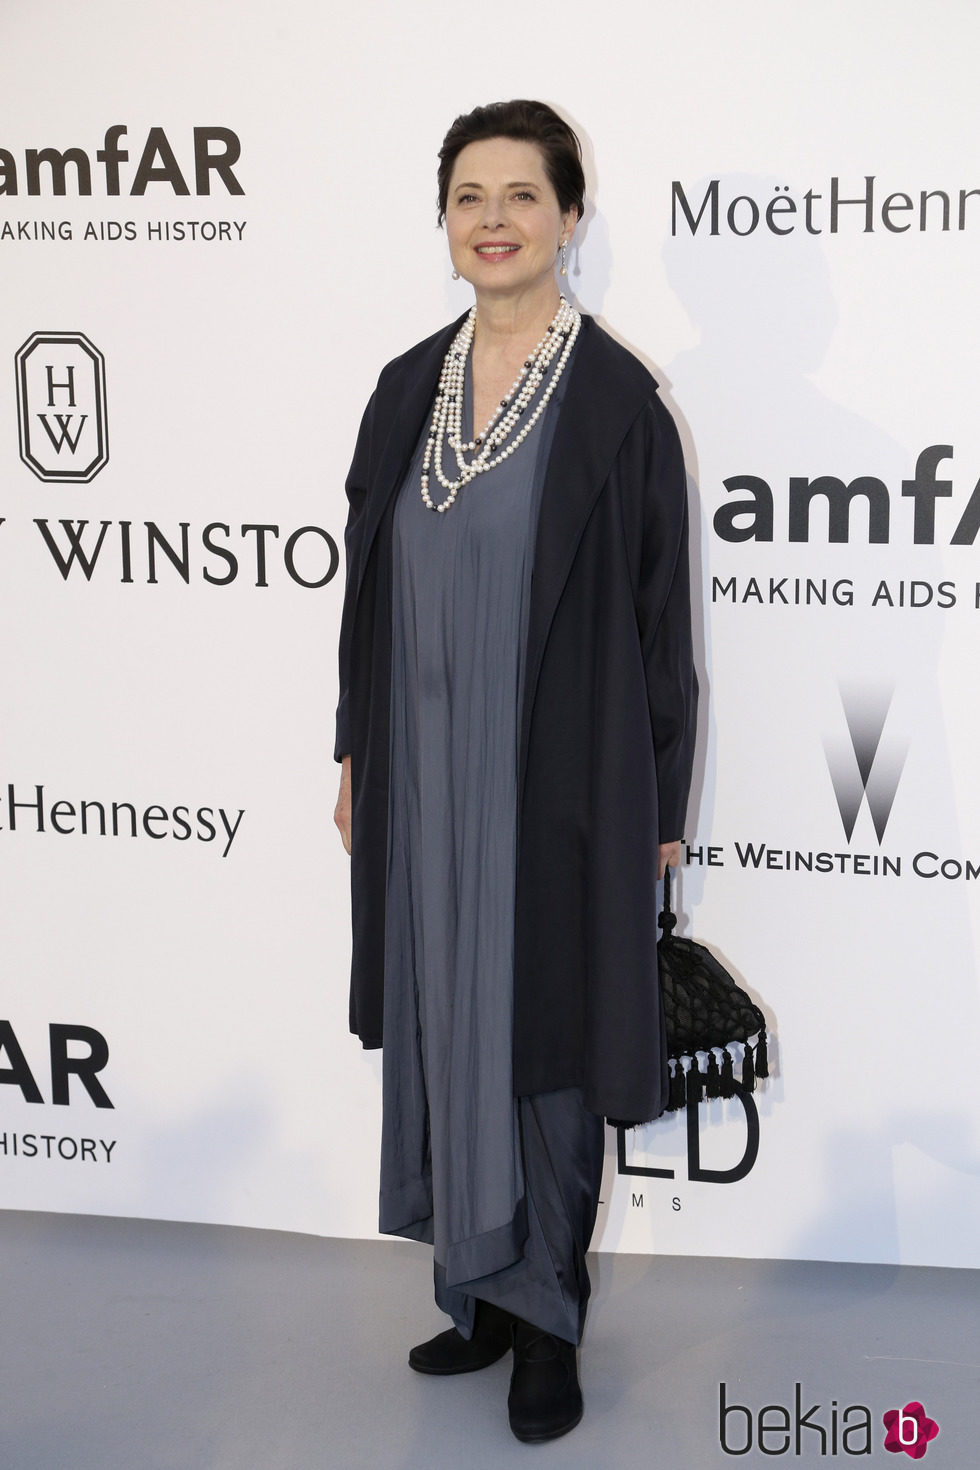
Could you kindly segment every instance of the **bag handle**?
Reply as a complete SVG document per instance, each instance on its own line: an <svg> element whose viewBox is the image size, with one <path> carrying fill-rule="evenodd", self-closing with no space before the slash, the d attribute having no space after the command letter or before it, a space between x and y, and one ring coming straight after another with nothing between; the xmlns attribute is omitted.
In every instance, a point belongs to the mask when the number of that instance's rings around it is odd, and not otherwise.
<svg viewBox="0 0 980 1470"><path fill-rule="evenodd" d="M663 884L663 908L659 916L658 922L665 938L669 937L676 925L676 918L671 908L670 895L671 880L670 875L670 866L665 869Z"/></svg>

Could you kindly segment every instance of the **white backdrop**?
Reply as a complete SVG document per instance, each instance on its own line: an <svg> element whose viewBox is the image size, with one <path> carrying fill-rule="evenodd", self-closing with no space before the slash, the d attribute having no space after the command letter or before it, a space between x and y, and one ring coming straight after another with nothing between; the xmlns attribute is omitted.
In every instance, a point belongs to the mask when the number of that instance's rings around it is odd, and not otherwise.
<svg viewBox="0 0 980 1470"><path fill-rule="evenodd" d="M980 336L977 13L968 3L673 3L519 4L332 7L177 0L165 8L9 0L0 19L0 351L9 364L0 382L0 567L4 614L0 790L3 968L0 996L0 1202L3 1206L211 1221L352 1236L375 1235L381 1062L347 1034L348 863L331 820L339 769L331 760L343 565L327 579L347 514L342 487L361 409L384 362L464 309L435 220L435 153L451 118L479 102L528 94L557 104L583 134L591 203L571 258L574 297L649 363L682 427L693 486L706 718L680 901L686 923L738 972L773 1020L772 1078L757 1095L759 1155L740 1179L697 1179L695 1169L738 1172L748 1136L740 1104L702 1104L697 1160L679 1120L663 1120L627 1142L622 1174L612 1133L597 1245L605 1249L977 1265L980 1147L975 1087L980 779L975 756L979 580L970 500L980 472L974 349ZM89 479L42 480L20 457L15 356L35 334L83 333L104 358L109 461ZM68 403L64 345L40 345L22 410L50 468L79 462L61 435L94 432L95 397ZM56 1058L99 1058L100 1037L110 1054L89 1089ZM43 149L76 150L60 195ZM226 170L195 173L195 128ZM841 483L812 499L806 485L824 475ZM72 534L85 554L63 572Z"/></svg>

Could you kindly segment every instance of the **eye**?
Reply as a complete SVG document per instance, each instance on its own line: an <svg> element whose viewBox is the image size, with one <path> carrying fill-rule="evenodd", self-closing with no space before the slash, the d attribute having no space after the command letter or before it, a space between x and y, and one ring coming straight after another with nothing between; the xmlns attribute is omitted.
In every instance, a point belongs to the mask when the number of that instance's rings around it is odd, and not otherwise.
<svg viewBox="0 0 980 1470"><path fill-rule="evenodd" d="M534 202L536 196L530 191L526 190L516 191L515 197L518 199Z"/></svg>
<svg viewBox="0 0 980 1470"><path fill-rule="evenodd" d="M457 195L456 204L462 204L475 201L477 196L471 193L465 193L458 196Z"/></svg>

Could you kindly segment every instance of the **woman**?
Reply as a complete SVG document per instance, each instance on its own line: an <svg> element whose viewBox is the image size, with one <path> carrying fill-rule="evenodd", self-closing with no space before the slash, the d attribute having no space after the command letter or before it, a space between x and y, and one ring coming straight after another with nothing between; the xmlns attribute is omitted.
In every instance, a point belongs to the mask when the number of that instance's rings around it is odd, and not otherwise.
<svg viewBox="0 0 980 1470"><path fill-rule="evenodd" d="M576 1358L590 1288L585 1258L596 1215L603 1159L603 1117L631 1123L656 1117L667 1103L667 1068L656 967L655 881L678 857L691 772L697 687L691 657L685 473L676 429L643 365L560 297L555 275L585 205L578 138L547 105L523 100L480 108L454 121L439 155L439 221L445 221L454 272L474 287L475 309L384 368L365 413L348 481L347 580L340 640L340 695L334 756L343 766L335 818L352 859L351 1027L366 1047L384 1046L380 1230L434 1244L435 1297L455 1325L409 1353L411 1367L440 1375L476 1370L515 1350L508 1406L512 1431L522 1440L547 1440L574 1427L583 1413Z"/></svg>

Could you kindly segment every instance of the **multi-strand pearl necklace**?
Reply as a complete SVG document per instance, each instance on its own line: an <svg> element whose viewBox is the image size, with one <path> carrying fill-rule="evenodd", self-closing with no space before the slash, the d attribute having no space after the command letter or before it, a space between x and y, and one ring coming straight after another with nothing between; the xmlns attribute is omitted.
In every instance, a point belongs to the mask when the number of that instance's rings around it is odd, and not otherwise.
<svg viewBox="0 0 980 1470"><path fill-rule="evenodd" d="M423 458L421 477L421 495L426 507L444 513L453 503L461 487L502 462L514 452L541 416L561 376L581 326L581 316L562 295L557 313L536 348L526 359L511 390L500 403L480 435L466 444L462 439L462 408L466 361L473 342L476 320L476 306L471 309L444 359ZM455 454L460 476L453 481L446 476L442 464L445 439ZM433 462L436 476L449 495L438 505L429 496L429 472ZM557 362L535 408L519 431L514 432L556 357ZM464 456L475 452L475 458L467 461Z"/></svg>

